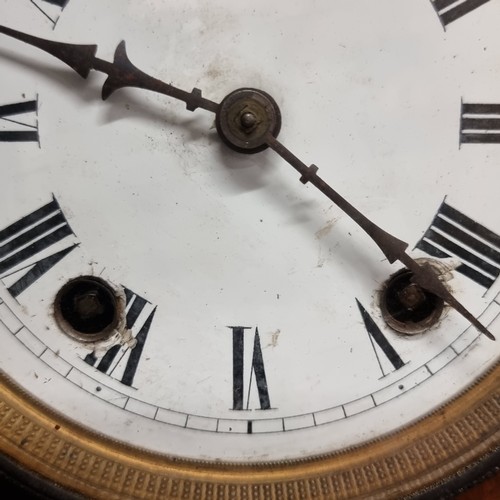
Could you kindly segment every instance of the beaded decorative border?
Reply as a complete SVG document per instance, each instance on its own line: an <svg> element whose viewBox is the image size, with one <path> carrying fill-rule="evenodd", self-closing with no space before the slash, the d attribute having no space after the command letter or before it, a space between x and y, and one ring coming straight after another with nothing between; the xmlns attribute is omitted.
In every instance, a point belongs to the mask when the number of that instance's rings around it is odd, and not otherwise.
<svg viewBox="0 0 500 500"><path fill-rule="evenodd" d="M33 471L65 488L95 499L155 499L175 498L189 500L280 500L369 498L373 499L408 498L448 479L470 464L478 461L500 447L500 364L497 364L472 387L455 399L420 421L383 438L333 455L288 463L251 465L217 464L176 460L115 442L79 426L44 406L22 391L4 375L0 376L0 451L27 469Z"/></svg>

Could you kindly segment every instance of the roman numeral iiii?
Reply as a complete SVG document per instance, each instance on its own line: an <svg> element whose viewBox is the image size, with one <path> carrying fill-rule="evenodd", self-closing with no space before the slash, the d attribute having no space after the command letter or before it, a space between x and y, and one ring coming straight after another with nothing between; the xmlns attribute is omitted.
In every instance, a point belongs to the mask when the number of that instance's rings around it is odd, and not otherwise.
<svg viewBox="0 0 500 500"><path fill-rule="evenodd" d="M490 230L449 205L444 201L422 239L418 242L417 247L433 257L440 258L457 257L462 263L456 270L482 286L488 288L493 284L500 274L500 236Z"/></svg>

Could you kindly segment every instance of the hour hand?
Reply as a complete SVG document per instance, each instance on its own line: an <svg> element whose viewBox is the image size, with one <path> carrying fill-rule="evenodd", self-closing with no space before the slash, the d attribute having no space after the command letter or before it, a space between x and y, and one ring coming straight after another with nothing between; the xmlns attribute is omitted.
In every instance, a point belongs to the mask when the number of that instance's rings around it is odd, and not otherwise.
<svg viewBox="0 0 500 500"><path fill-rule="evenodd" d="M201 90L194 88L190 93L148 75L133 65L128 58L124 40L119 44L115 52L114 61L110 63L96 57L97 45L80 45L57 42L40 38L0 25L0 32L6 35L34 46L54 56L69 66L81 76L86 79L92 69L109 75L102 88L102 99L105 100L118 89L126 87L136 87L160 93L185 102L188 110L193 111L200 108L216 113L219 108L218 104L202 97Z"/></svg>

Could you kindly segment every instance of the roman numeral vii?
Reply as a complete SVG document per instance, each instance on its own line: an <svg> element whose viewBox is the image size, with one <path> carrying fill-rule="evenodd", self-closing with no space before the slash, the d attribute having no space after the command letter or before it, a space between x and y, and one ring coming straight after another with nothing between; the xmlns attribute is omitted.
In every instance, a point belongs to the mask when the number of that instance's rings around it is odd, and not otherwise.
<svg viewBox="0 0 500 500"><path fill-rule="evenodd" d="M122 383L128 386L132 386L154 318L156 310L147 300L124 287L126 299L126 327L133 332L135 341L133 346L117 344L112 346L103 354L101 352L98 357L95 351L87 355L84 360L88 364L95 367L100 371L108 375L116 378Z"/></svg>

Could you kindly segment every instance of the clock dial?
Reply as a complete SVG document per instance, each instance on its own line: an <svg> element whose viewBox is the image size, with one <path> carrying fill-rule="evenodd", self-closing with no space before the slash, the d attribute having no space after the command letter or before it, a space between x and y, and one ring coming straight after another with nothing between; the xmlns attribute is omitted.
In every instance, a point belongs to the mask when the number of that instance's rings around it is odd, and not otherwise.
<svg viewBox="0 0 500 500"><path fill-rule="evenodd" d="M345 495L394 494L395 485L412 493L454 474L460 467L460 446L478 451L466 460L475 461L498 443L493 402L498 380L498 344L480 333L500 336L500 224L496 215L499 160L498 23L500 8L495 2L354 2L257 2L241 7L228 2L114 1L18 2L2 0L0 122L3 192L0 219L0 326L5 406L18 404L26 417L54 423L50 431L92 454L98 449L119 469L139 455L148 474L199 482L204 493L214 486L205 474L223 474L215 480L226 487L267 483L274 492L312 473L318 480L301 496L335 496L334 474L361 460L367 466L357 484L341 479ZM373 222L399 238L407 250L394 256L343 212L335 196L323 197L311 184L318 186L315 166L298 175L282 158L299 165L281 146L281 140L298 158L320 167L322 178ZM9 28L46 40L85 45L95 73L80 58L74 72L52 55L12 37ZM86 486L82 470L37 455L35 442L21 432L4 443L26 439L30 447L23 464L50 477L39 461L70 474L78 489L94 496L105 475ZM396 458L384 484L379 461L386 453L440 432L449 436L428 457L423 451L409 464ZM481 437L448 427L435 415L444 414L459 427L484 403ZM136 75L129 74L126 87L109 68L126 57L124 39ZM443 288L435 297L414 275L422 268ZM269 116L273 139L253 141ZM144 496L140 486L133 493L117 478L115 493ZM230 147L234 122L244 129ZM463 305L473 318L471 322L451 300ZM269 494L259 487L252 494L259 498ZM153 496L167 495L154 485Z"/></svg>

